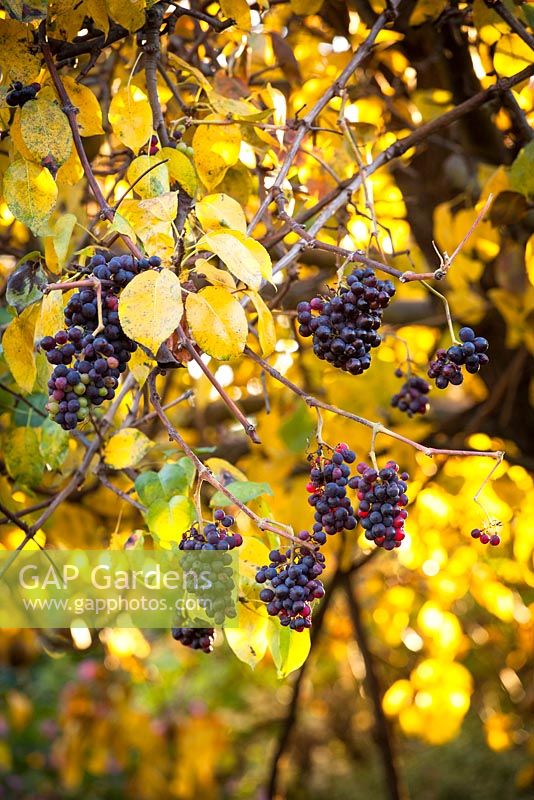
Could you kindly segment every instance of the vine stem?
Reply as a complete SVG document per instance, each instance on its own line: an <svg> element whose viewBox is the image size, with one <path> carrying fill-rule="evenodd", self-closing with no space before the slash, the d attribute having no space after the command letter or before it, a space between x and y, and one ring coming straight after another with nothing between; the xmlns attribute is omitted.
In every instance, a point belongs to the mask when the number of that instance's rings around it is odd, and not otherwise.
<svg viewBox="0 0 534 800"><path fill-rule="evenodd" d="M369 454L373 467L378 473L379 467L377 461L375 448L377 435L382 431L382 427L381 423L375 422L372 427L372 432L370 449Z"/></svg>
<svg viewBox="0 0 534 800"><path fill-rule="evenodd" d="M224 402L242 426L246 433L254 444L261 444L255 427L244 415L237 405L231 398L207 366L199 355L191 342L187 337L180 324L178 330L182 344L214 387Z"/></svg>
<svg viewBox="0 0 534 800"><path fill-rule="evenodd" d="M71 102L59 75L46 35L46 23L44 19L39 26L39 43L42 54L56 91L62 103L62 109L66 116L70 126L75 147L89 185L96 200L101 210L101 218L113 223L114 211L108 204L96 179L82 142L76 119L78 110ZM127 236L119 234L130 251L136 258L143 258L142 253L135 243Z"/></svg>
<svg viewBox="0 0 534 800"><path fill-rule="evenodd" d="M456 338L449 304L445 296L433 287L427 282L423 280L424 281L421 281L422 285L426 287L430 292L439 298L442 302L444 306L447 323L451 339L453 345L460 344L462 343Z"/></svg>
<svg viewBox="0 0 534 800"><path fill-rule="evenodd" d="M312 550L317 549L313 546L288 533L289 527L260 517L249 508L240 500L223 484L215 477L209 468L205 466L169 420L163 409L160 397L156 387L156 371L152 371L148 379L151 403L164 426L171 440L175 441L185 454L191 459L197 471L197 479L208 483L218 491L222 492L228 499L256 524L259 529L263 531L267 530L289 540L294 543Z"/></svg>
<svg viewBox="0 0 534 800"><path fill-rule="evenodd" d="M473 498L474 502L481 508L487 520L489 525L493 525L493 521L489 515L488 511L480 500L480 496L486 486L490 481L492 477L501 464L504 458L504 452L500 451L496 462L488 474L483 481Z"/></svg>
<svg viewBox="0 0 534 800"><path fill-rule="evenodd" d="M247 346L244 352L270 375L289 389L295 394L303 399L310 408L319 408L348 419L372 429L377 423L325 402L309 394L284 376L266 361ZM473 451L428 447L404 436L380 424L380 432L390 437L408 445L430 457L437 455L454 456L474 456L498 459L503 455L502 451Z"/></svg>

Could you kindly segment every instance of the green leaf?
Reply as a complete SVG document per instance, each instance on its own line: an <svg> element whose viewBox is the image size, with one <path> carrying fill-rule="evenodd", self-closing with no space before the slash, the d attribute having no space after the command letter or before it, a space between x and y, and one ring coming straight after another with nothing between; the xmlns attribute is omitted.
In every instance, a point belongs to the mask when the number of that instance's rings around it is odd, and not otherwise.
<svg viewBox="0 0 534 800"><path fill-rule="evenodd" d="M277 621L271 621L271 633L269 639L269 647L280 679L284 678L292 672L300 668L305 661L309 653L311 644L309 630L306 629L301 632L293 631L286 627L282 627Z"/></svg>
<svg viewBox="0 0 534 800"><path fill-rule="evenodd" d="M5 438L4 445L4 455L6 467L9 474L16 482L29 487L37 486L42 478L45 468L45 464L39 448L39 437L36 429L29 427L19 427L10 432Z"/></svg>
<svg viewBox="0 0 534 800"><path fill-rule="evenodd" d="M196 471L192 461L188 458L181 458L178 462L166 464L161 468L158 474L165 498L170 499L173 495L181 494L191 487L194 476Z"/></svg>
<svg viewBox="0 0 534 800"><path fill-rule="evenodd" d="M155 471L147 471L140 474L135 481L135 488L141 502L148 507L149 506L158 499L163 499L163 488L158 475Z"/></svg>
<svg viewBox="0 0 534 800"><path fill-rule="evenodd" d="M23 403L12 397L12 416L13 424L17 427L42 427L46 418L37 413L34 409L29 407L26 403ZM32 404L35 409L43 409L48 400L48 396L39 392L35 392L27 396L27 400ZM56 424L52 423L56 428L60 427Z"/></svg>
<svg viewBox="0 0 534 800"><path fill-rule="evenodd" d="M240 481L235 481L227 485L228 490L239 500L245 504L264 494L274 495L268 483L264 482ZM223 493L218 491L211 497L210 504L211 507L223 507L232 505L232 501Z"/></svg>
<svg viewBox="0 0 534 800"><path fill-rule="evenodd" d="M150 505L147 514L147 521L150 531L163 546L179 542L183 533L191 526L195 518L195 509L190 499L182 495L176 495L169 501L158 499Z"/></svg>
<svg viewBox="0 0 534 800"><path fill-rule="evenodd" d="M523 4L520 9L527 23L530 27L534 29L534 5L528 4Z"/></svg>
<svg viewBox="0 0 534 800"><path fill-rule="evenodd" d="M292 452L299 453L306 449L309 438L315 429L314 421L308 408L304 402L299 402L294 412L280 425L279 434L283 441Z"/></svg>
<svg viewBox="0 0 534 800"><path fill-rule="evenodd" d="M513 189L521 193L527 197L534 197L534 140L526 145L520 152L510 168L510 182Z"/></svg>
<svg viewBox="0 0 534 800"><path fill-rule="evenodd" d="M41 265L40 256L39 252L33 252L19 262L20 265L10 275L7 282L6 297L8 304L14 307L18 314L29 305L39 301L43 296L43 289L47 284L47 277Z"/></svg>
<svg viewBox="0 0 534 800"><path fill-rule="evenodd" d="M42 426L41 439L39 447L40 452L46 464L53 470L59 469L63 463L68 453L70 435L57 424L51 420L47 419Z"/></svg>

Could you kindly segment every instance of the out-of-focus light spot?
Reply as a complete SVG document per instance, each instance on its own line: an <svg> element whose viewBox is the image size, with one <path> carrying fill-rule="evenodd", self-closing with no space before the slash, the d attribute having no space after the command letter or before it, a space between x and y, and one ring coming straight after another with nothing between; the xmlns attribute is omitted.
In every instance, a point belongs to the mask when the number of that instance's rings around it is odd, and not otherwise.
<svg viewBox="0 0 534 800"><path fill-rule="evenodd" d="M215 377L223 387L229 386L233 382L234 376L233 368L228 365L222 365L215 371Z"/></svg>
<svg viewBox="0 0 534 800"><path fill-rule="evenodd" d="M465 714L469 708L470 703L469 696L466 692L460 691L452 691L449 695L449 704L450 706L463 714Z"/></svg>
<svg viewBox="0 0 534 800"><path fill-rule="evenodd" d="M284 353L277 356L276 360L274 365L277 370L283 374L289 370L293 363L293 359L288 353Z"/></svg>
<svg viewBox="0 0 534 800"><path fill-rule="evenodd" d="M239 158L242 163L250 169L255 169L256 165L256 157L254 152L251 146L247 143L242 141L240 147Z"/></svg>
<svg viewBox="0 0 534 800"><path fill-rule="evenodd" d="M347 104L344 109L344 116L347 121L355 123L359 121L359 107L355 104Z"/></svg>
<svg viewBox="0 0 534 800"><path fill-rule="evenodd" d="M227 59L224 53L220 53L217 57L217 62L222 68L226 68L228 65Z"/></svg>
<svg viewBox="0 0 534 800"><path fill-rule="evenodd" d="M470 47L469 50L474 71L477 77L481 79L486 77L486 72L482 63L479 53L475 47Z"/></svg>
<svg viewBox="0 0 534 800"><path fill-rule="evenodd" d="M355 11L349 11L349 32L352 36L357 32L361 22L360 17Z"/></svg>
<svg viewBox="0 0 534 800"><path fill-rule="evenodd" d="M252 27L255 27L261 24L261 17L258 11L251 9L250 12L251 19L251 23Z"/></svg>
<svg viewBox="0 0 534 800"><path fill-rule="evenodd" d="M489 635L486 629L481 626L476 626L470 633L471 638L477 645L482 646L489 641Z"/></svg>
<svg viewBox="0 0 534 800"><path fill-rule="evenodd" d="M422 566L422 570L424 574L430 577L437 575L440 570L440 566L438 562L434 560L430 559L425 561Z"/></svg>
<svg viewBox="0 0 534 800"><path fill-rule="evenodd" d="M146 658L150 653L150 646L139 629L133 628L115 628L113 629L106 629L101 633L101 637L105 642L111 655L122 657L134 656L138 658Z"/></svg>
<svg viewBox="0 0 534 800"><path fill-rule="evenodd" d="M21 491L17 491L13 493L12 499L19 503L25 502L25 501L27 497L25 493Z"/></svg>
<svg viewBox="0 0 534 800"><path fill-rule="evenodd" d="M327 56L332 52L333 48L331 44L324 42L320 42L318 46L319 53L323 56Z"/></svg>
<svg viewBox="0 0 534 800"><path fill-rule="evenodd" d="M275 349L276 352L285 353L290 353L298 351L298 343L293 339L280 339L276 342Z"/></svg>
<svg viewBox="0 0 534 800"><path fill-rule="evenodd" d="M192 378L196 380L200 379L203 374L201 369L196 362L189 362L187 366L188 371ZM206 354L202 354L201 358L207 365L212 358Z"/></svg>
<svg viewBox="0 0 534 800"><path fill-rule="evenodd" d="M82 37L86 35L88 33L88 29L87 28L83 28L79 30L77 34L78 37Z"/></svg>
<svg viewBox="0 0 534 800"><path fill-rule="evenodd" d="M423 118L421 112L414 106L413 105L410 109L410 115L413 123L417 125L421 124L423 122Z"/></svg>
<svg viewBox="0 0 534 800"><path fill-rule="evenodd" d="M521 602L519 602L516 606L514 610L514 618L518 623L523 624L529 624L532 619L532 615L530 609Z"/></svg>
<svg viewBox="0 0 534 800"><path fill-rule="evenodd" d="M506 667L500 671L499 676L501 681L511 698L513 702L519 702L523 700L525 696L525 691L517 673L513 669Z"/></svg>
<svg viewBox="0 0 534 800"><path fill-rule="evenodd" d="M257 378L251 378L247 383L246 387L249 394L254 395L260 395L263 391L263 387L261 381Z"/></svg>
<svg viewBox="0 0 534 800"><path fill-rule="evenodd" d="M377 608L373 613L373 619L378 625L382 625L386 624L389 620L389 615L385 608Z"/></svg>
<svg viewBox="0 0 534 800"><path fill-rule="evenodd" d="M411 628L407 628L402 635L402 639L404 644L410 651L414 652L418 652L422 649L424 644L423 640L415 630Z"/></svg>
<svg viewBox="0 0 534 800"><path fill-rule="evenodd" d="M412 90L416 88L417 82L417 73L415 69L411 66L407 66L404 71L404 78L407 85L408 89Z"/></svg>
<svg viewBox="0 0 534 800"><path fill-rule="evenodd" d="M91 646L92 642L91 633L87 626L79 627L79 625L71 626L71 634L75 647L79 650L83 650L87 649Z"/></svg>
<svg viewBox="0 0 534 800"><path fill-rule="evenodd" d="M350 44L346 37L342 36L334 36L332 43L333 51L336 53L347 52L350 48Z"/></svg>
<svg viewBox="0 0 534 800"><path fill-rule="evenodd" d="M413 694L413 689L409 680L398 680L385 692L383 699L383 706L385 713L389 716L393 716L397 714L404 708L408 706L412 702Z"/></svg>
<svg viewBox="0 0 534 800"><path fill-rule="evenodd" d="M432 696L429 692L423 691L418 691L415 697L415 703L419 708L423 709L428 708L432 706Z"/></svg>
<svg viewBox="0 0 534 800"><path fill-rule="evenodd" d="M471 435L468 439L468 443L471 448L478 450L483 451L491 449L492 441L489 436L483 433L478 433Z"/></svg>

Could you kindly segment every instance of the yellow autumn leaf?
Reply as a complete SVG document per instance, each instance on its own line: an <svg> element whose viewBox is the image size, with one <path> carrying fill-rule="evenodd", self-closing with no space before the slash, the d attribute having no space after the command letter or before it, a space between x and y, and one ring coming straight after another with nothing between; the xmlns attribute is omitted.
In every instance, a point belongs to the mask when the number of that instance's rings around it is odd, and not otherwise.
<svg viewBox="0 0 534 800"><path fill-rule="evenodd" d="M71 76L63 76L63 84L72 103L77 109L76 120L81 136L88 137L105 133L102 127L102 113L100 103L98 99L92 91L87 86L76 82Z"/></svg>
<svg viewBox="0 0 534 800"><path fill-rule="evenodd" d="M197 251L208 250L215 253L227 267L232 274L248 286L254 289L259 289L263 278L269 280L272 276L272 265L270 257L266 250L260 243L238 231L233 230L227 231L220 230L205 235L197 244Z"/></svg>
<svg viewBox="0 0 534 800"><path fill-rule="evenodd" d="M194 161L199 177L208 189L213 189L224 177L229 167L237 163L241 144L241 133L238 125L215 125L203 124L198 126L193 137L192 143L194 154ZM217 120L222 121L223 117L216 115L208 115L203 121Z"/></svg>
<svg viewBox="0 0 534 800"><path fill-rule="evenodd" d="M202 73L202 72L174 53L170 52L167 55L167 60L170 66L175 70L184 72L194 77L200 87L201 87L208 93L211 89L211 84Z"/></svg>
<svg viewBox="0 0 534 800"><path fill-rule="evenodd" d="M273 352L276 344L276 333L273 315L258 292L248 291L248 295L253 303L258 314L257 325L258 336L263 356L268 356Z"/></svg>
<svg viewBox="0 0 534 800"><path fill-rule="evenodd" d="M68 255L68 251L74 227L77 221L75 215L67 213L60 216L53 226L53 234L45 239L45 257L47 266L49 270L56 274L60 273L66 263Z"/></svg>
<svg viewBox="0 0 534 800"><path fill-rule="evenodd" d="M32 162L22 159L11 164L4 175L3 188L5 201L14 217L29 227L35 235L45 235L49 233L47 221L55 205L58 191L56 184L48 170Z"/></svg>
<svg viewBox="0 0 534 800"><path fill-rule="evenodd" d="M186 314L189 327L197 343L202 350L215 358L225 361L237 358L241 355L245 347L248 329L245 311L238 301L225 287L206 287L196 294L189 294L186 299Z"/></svg>
<svg viewBox="0 0 534 800"><path fill-rule="evenodd" d="M10 371L19 387L28 394L32 391L37 375L34 344L36 322L39 315L39 306L31 305L23 311L20 315L12 320L3 334L2 341L4 356Z"/></svg>
<svg viewBox="0 0 534 800"><path fill-rule="evenodd" d="M158 364L155 360L150 358L141 348L139 348L132 353L130 361L128 363L128 368L141 388L143 387L151 371Z"/></svg>
<svg viewBox="0 0 534 800"><path fill-rule="evenodd" d="M175 495L168 501L162 498L156 500L150 504L147 515L147 521L151 534L156 537L159 545L167 548L173 543L178 543L181 539L182 535L191 525L195 518L195 508L190 499L182 495Z"/></svg>
<svg viewBox="0 0 534 800"><path fill-rule="evenodd" d="M219 0L222 11L227 18L233 19L237 26L239 28L244 31L249 31L251 27L251 18L249 6L246 0Z"/></svg>
<svg viewBox="0 0 534 800"><path fill-rule="evenodd" d="M160 160L167 160L166 164L171 182L178 183L191 197L195 197L199 184L198 178L193 163L185 154L170 147L163 147L157 154Z"/></svg>
<svg viewBox="0 0 534 800"><path fill-rule="evenodd" d="M133 160L127 170L126 177L130 185L135 184L133 191L143 199L157 197L162 194L169 192L169 173L167 164L163 163L157 163L161 160L157 156L142 155Z"/></svg>
<svg viewBox="0 0 534 800"><path fill-rule="evenodd" d="M84 171L76 149L73 147L70 155L66 162L61 165L56 176L56 182L59 187L66 185L69 186L73 186L81 180L84 175Z"/></svg>
<svg viewBox="0 0 534 800"><path fill-rule="evenodd" d="M8 84L18 80L25 84L29 84L39 75L41 58L34 45L30 27L18 21L7 19L0 19L0 66L2 70L4 82Z"/></svg>
<svg viewBox="0 0 534 800"><path fill-rule="evenodd" d="M37 342L45 336L53 336L64 327L64 316L63 295L61 291L51 291L44 295L41 302L39 315L36 322L34 337Z"/></svg>
<svg viewBox="0 0 534 800"><path fill-rule="evenodd" d="M149 349L155 355L159 347L173 332L180 323L183 312L180 283L176 275L169 270L156 271L150 270L135 276L121 294L119 305L119 315L121 324L126 334Z"/></svg>
<svg viewBox="0 0 534 800"><path fill-rule="evenodd" d="M232 627L224 628L225 636L229 646L236 656L253 669L263 659L269 643L268 632L270 625L265 606L259 603L254 605L248 603L238 602L237 628L234 621Z"/></svg>
<svg viewBox="0 0 534 800"><path fill-rule="evenodd" d="M107 465L115 469L121 469L136 466L141 460L150 448L152 444L151 440L142 432L136 428L125 428L111 437L104 448L104 459Z"/></svg>
<svg viewBox="0 0 534 800"><path fill-rule="evenodd" d="M146 144L152 133L152 112L147 98L143 91L137 87L129 85L120 89L111 100L108 117L114 133L121 142L132 150L137 153L142 146Z"/></svg>
<svg viewBox="0 0 534 800"><path fill-rule="evenodd" d="M72 133L66 116L59 106L57 102L39 97L28 102L22 107L20 114L20 133L25 146L32 155L34 160L40 162L44 159L51 156L58 165L66 162L71 153L73 145Z"/></svg>
<svg viewBox="0 0 534 800"><path fill-rule="evenodd" d="M116 22L131 32L135 32L145 24L145 0L106 0L109 16Z"/></svg>
<svg viewBox="0 0 534 800"><path fill-rule="evenodd" d="M212 457L205 461L206 465L220 482L227 483L229 477L235 481L247 481L247 475L227 460L216 457ZM243 548L245 549L249 539L247 538L244 543ZM240 559L244 551L240 548Z"/></svg>
<svg viewBox="0 0 534 800"><path fill-rule="evenodd" d="M155 218L161 221L172 222L176 218L178 198L177 192L167 192L158 196L143 200L139 202L139 208L147 212Z"/></svg>
<svg viewBox="0 0 534 800"><path fill-rule="evenodd" d="M195 206L195 213L204 231L208 232L223 228L236 230L246 234L246 230L247 224L244 212L240 204L230 196L222 193L208 195L202 198Z"/></svg>
<svg viewBox="0 0 534 800"><path fill-rule="evenodd" d="M225 270L219 269L204 258L198 258L195 262L195 272L200 275L204 276L213 286L224 286L232 290L236 288L235 281L230 273Z"/></svg>
<svg viewBox="0 0 534 800"><path fill-rule="evenodd" d="M167 225L166 230L155 230L144 237L143 242L147 253L151 254L156 253L161 259L164 266L170 267L172 264L172 259L175 249L175 243L172 234L172 225L159 222L159 226Z"/></svg>

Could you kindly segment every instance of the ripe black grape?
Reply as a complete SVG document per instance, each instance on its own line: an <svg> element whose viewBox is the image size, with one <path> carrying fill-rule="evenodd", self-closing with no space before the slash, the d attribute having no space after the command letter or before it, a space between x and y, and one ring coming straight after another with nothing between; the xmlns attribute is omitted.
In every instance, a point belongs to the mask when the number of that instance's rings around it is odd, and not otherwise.
<svg viewBox="0 0 534 800"><path fill-rule="evenodd" d="M242 536L238 533L227 530L235 524L234 517L226 513L221 509L217 509L214 513L214 522L208 522L201 533L197 525L192 526L189 531L183 534L181 542L179 544L179 549L184 550L211 550L228 551L240 546L243 542Z"/></svg>
<svg viewBox="0 0 534 800"><path fill-rule="evenodd" d="M172 629L172 637L183 645L194 650L201 650L206 653L212 653L215 634L214 628L191 628L177 627Z"/></svg>
<svg viewBox="0 0 534 800"><path fill-rule="evenodd" d="M19 81L14 81L6 95L6 104L11 107L17 106L22 107L27 102L34 99L41 88L40 83L35 83L25 86Z"/></svg>
<svg viewBox="0 0 534 800"><path fill-rule="evenodd" d="M499 535L491 530L492 526L491 526L489 531L487 528L480 529L476 528L471 531L472 538L477 539L483 544L489 544L493 546L498 546L501 541Z"/></svg>
<svg viewBox="0 0 534 800"><path fill-rule="evenodd" d="M350 479L349 486L357 491L359 503L357 514L361 525L365 532L365 537L379 547L390 550L400 546L405 537L404 526L408 514L404 507L409 503L406 495L408 474L404 472L399 474L399 467L394 461L388 461L383 469L377 470L363 462L357 465L358 475Z"/></svg>
<svg viewBox="0 0 534 800"><path fill-rule="evenodd" d="M463 381L462 367L465 366L466 371L471 374L476 374L481 367L490 362L487 353L490 344L485 338L476 336L475 332L470 327L463 327L459 333L461 344L455 344L447 349L439 349L436 353L435 359L430 363L428 370L428 377L435 379L436 387L444 390L449 384L460 385Z"/></svg>
<svg viewBox="0 0 534 800"><path fill-rule="evenodd" d="M398 393L394 394L391 400L391 405L406 413L410 418L415 414L424 414L428 411L430 403L427 395L431 387L426 380L419 376L411 375L406 379Z"/></svg>
<svg viewBox="0 0 534 800"><path fill-rule="evenodd" d="M356 455L346 444L341 443L335 449L331 457L324 456L321 446L317 452L309 456L310 466L310 480L306 488L309 493L308 502L315 510L314 517L315 521L312 530L312 540L317 544L321 545L325 543L328 536L344 530L355 530L357 523L353 509L345 489L349 481L350 469L347 465L355 461Z"/></svg>
<svg viewBox="0 0 534 800"><path fill-rule="evenodd" d="M370 367L371 361L370 350L380 344L381 338L377 331L381 324L383 311L387 306L395 293L395 288L392 282L379 280L371 268L354 270L346 279L347 286L343 286L329 297L315 297L309 302L300 302L297 307L299 333L304 337L312 336L314 353L334 366L355 375L361 374Z"/></svg>

